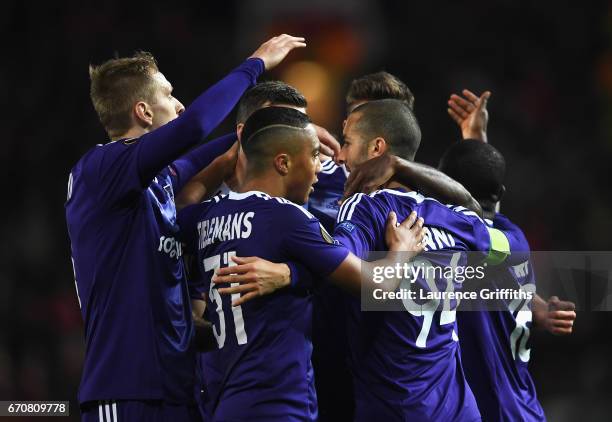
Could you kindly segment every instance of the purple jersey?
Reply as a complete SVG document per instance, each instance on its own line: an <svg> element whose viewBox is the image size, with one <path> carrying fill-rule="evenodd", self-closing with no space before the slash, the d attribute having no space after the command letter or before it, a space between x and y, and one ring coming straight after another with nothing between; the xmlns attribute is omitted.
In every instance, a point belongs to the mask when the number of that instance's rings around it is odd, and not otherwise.
<svg viewBox="0 0 612 422"><path fill-rule="evenodd" d="M416 304L407 312L360 312L360 302L352 300L349 319L350 360L354 376L356 408L355 420L362 421L378 420L395 421L413 420L420 421L471 421L480 419L475 399L465 379L461 365L454 310L442 310L443 303L425 303L421 309ZM491 248L491 237L486 225L476 214L461 207L450 208L414 192L385 189L369 195L357 194L348 199L340 209L335 237L359 257L366 258L369 251L386 251L384 234L387 216L392 211L397 212L398 220L402 221L414 210L425 219L428 251L482 251L483 260ZM450 259L461 258L455 265L465 265L466 254L448 253L428 256L433 265L452 265ZM446 290L446 280L435 280L438 291Z"/></svg>
<svg viewBox="0 0 612 422"><path fill-rule="evenodd" d="M533 381L528 370L528 363L530 355L529 338L532 318L530 301L517 299L505 301L504 305L505 311L460 312L458 316L458 325L462 359L466 376L474 393L484 420L493 422L510 421L526 421L533 422L545 420L544 412L538 401ZM519 289L535 292L535 279L532 265L528 259L514 266L502 265L490 269L487 276L496 287ZM492 223L494 227L514 233L517 238L522 240L521 251L529 252L529 245L521 230L502 215L498 214Z"/></svg>
<svg viewBox="0 0 612 422"><path fill-rule="evenodd" d="M260 192L230 193L180 211L179 219L187 249L197 256L197 276L189 282L197 297L204 292L207 297L207 317L213 324L218 350L202 354L201 359L208 399L208 414L215 420L264 420L269 421L316 420L317 411L311 362L311 303L309 295L297 289L286 289L233 308L231 302L235 297L221 296L210 279L215 268L232 265L231 256L258 256L274 262L296 261L323 278L334 271L347 256L348 250L336 243L309 212L285 199L272 197Z"/></svg>
<svg viewBox="0 0 612 422"><path fill-rule="evenodd" d="M340 208L339 202L343 196L344 186L348 176L348 173L344 165L340 166L336 165L334 161L330 159L322 163L321 170L317 175L318 181L313 186L314 190L309 197L307 204L307 208L321 223L329 232L333 232L339 208Z"/></svg>
<svg viewBox="0 0 612 422"><path fill-rule="evenodd" d="M194 355L191 344L193 330L188 292L181 256L181 245L176 240L178 230L174 200L175 191L198 170L231 146L231 140L214 141L196 149L169 166L212 131L232 109L244 91L255 83L256 77L264 71L263 61L251 58L200 96L177 119L139 138L122 140L96 146L82 157L72 170L69 179L66 215L78 295L85 327L86 352L79 396L80 403L101 400L163 400L170 403L188 403L193 401Z"/></svg>
<svg viewBox="0 0 612 422"><path fill-rule="evenodd" d="M346 313L344 307L338 305L344 303L345 292L330 283L316 283L313 292L313 362L319 402L320 421L333 421L352 420L351 413L353 409L351 377L346 361L348 350L346 335ZM322 163L321 170L317 175L318 179L307 203L307 208L329 232L333 232L348 173L345 166L339 166L331 159Z"/></svg>

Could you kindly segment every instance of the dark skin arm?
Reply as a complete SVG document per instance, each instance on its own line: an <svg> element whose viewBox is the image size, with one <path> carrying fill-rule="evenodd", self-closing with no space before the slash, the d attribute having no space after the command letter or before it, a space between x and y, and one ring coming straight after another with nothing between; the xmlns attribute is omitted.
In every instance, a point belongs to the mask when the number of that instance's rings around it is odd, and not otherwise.
<svg viewBox="0 0 612 422"><path fill-rule="evenodd" d="M491 95L490 91L483 92L480 97L465 88L462 92L463 97L453 93L448 101L448 113L461 129L463 139L474 139L487 143L487 128L489 115L487 108L488 101ZM568 301L561 301L557 296L553 296L546 301L536 294L532 307L534 328L546 331L556 336L569 335L573 332L573 325L576 318L575 303Z"/></svg>
<svg viewBox="0 0 612 422"><path fill-rule="evenodd" d="M432 167L422 164L405 160L391 154L385 154L364 162L352 171L345 185L344 199L356 193L370 193L394 181L413 187L442 202L460 205L475 212L482 216L482 210L479 204L462 185L443 173Z"/></svg>

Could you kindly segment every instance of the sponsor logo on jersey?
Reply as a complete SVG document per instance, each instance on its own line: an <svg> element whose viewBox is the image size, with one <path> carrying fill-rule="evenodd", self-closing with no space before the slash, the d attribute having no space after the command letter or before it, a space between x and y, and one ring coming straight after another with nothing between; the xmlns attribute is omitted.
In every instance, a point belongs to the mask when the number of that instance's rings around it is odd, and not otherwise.
<svg viewBox="0 0 612 422"><path fill-rule="evenodd" d="M178 260L182 255L182 244L173 237L161 236L159 240L158 251L167 254L172 258L176 258Z"/></svg>

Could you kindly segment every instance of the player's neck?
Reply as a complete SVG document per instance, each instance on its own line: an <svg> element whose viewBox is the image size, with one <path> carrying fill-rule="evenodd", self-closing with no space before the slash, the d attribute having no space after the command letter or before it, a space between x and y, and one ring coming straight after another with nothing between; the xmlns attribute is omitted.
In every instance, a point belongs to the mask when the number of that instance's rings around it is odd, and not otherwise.
<svg viewBox="0 0 612 422"><path fill-rule="evenodd" d="M395 181L392 181L387 184L384 187L388 189L402 189L407 191L411 191L415 190L408 186Z"/></svg>
<svg viewBox="0 0 612 422"><path fill-rule="evenodd" d="M132 127L126 132L120 135L110 137L112 141L114 141L122 139L131 139L138 138L143 135L149 132L149 130L141 127Z"/></svg>
<svg viewBox="0 0 612 422"><path fill-rule="evenodd" d="M481 209L482 207L483 217L487 219L493 220L495 216L500 210L500 202L493 203L484 201L480 201Z"/></svg>
<svg viewBox="0 0 612 422"><path fill-rule="evenodd" d="M247 174L245 178L247 180L239 187L239 193L242 193L250 191L259 191L275 197L284 197L286 194L286 189L280 178L276 175L264 174L254 177Z"/></svg>

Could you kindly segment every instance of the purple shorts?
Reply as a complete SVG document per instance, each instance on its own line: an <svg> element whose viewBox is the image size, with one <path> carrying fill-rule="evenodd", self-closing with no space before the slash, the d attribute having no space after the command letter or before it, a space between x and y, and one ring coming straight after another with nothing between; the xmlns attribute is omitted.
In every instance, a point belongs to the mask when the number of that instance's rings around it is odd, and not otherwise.
<svg viewBox="0 0 612 422"><path fill-rule="evenodd" d="M122 400L104 400L106 401L90 402L81 406L81 418L82 422L170 422L202 422L202 418L196 406L182 405L176 405L153 400L142 401Z"/></svg>

